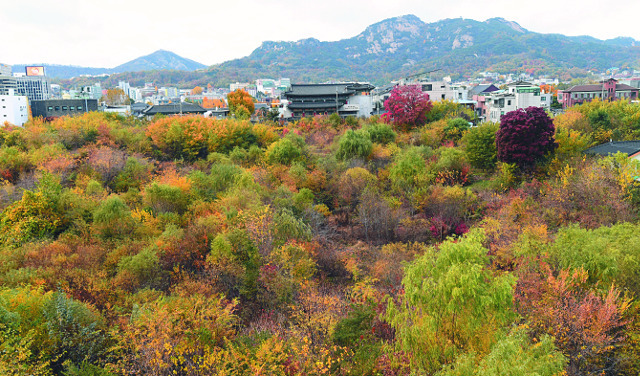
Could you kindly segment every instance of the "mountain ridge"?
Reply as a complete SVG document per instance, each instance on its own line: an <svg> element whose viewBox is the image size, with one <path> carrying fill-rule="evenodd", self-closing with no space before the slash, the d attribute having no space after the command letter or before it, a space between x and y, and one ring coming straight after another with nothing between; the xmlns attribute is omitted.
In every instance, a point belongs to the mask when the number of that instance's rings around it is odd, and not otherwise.
<svg viewBox="0 0 640 376"><path fill-rule="evenodd" d="M173 70L191 72L200 69L207 68L207 66L193 60L182 57L170 51L161 49L147 55L141 56L112 68L85 67L74 65L48 64L44 63L36 64L20 64L12 65L12 72L24 72L25 66L44 66L48 77L66 79L83 75L96 75L159 70Z"/></svg>
<svg viewBox="0 0 640 376"><path fill-rule="evenodd" d="M289 77L294 82L317 82L355 80L385 83L420 71L437 69L454 77L470 77L481 71L513 72L557 75L562 79L571 78L575 75L586 75L588 71L603 72L612 67L640 68L640 42L628 36L602 40L589 36L569 36L551 33L547 34L531 31L516 22L497 17L482 21L460 18L449 18L427 24L415 15L409 14L382 20L372 24L355 36L335 41L321 41L315 38L307 38L294 41L264 41L247 56L210 66L202 71L189 71L133 72L117 74L108 82L118 79L132 80L132 84L160 79L185 87L210 83L222 86L235 81L248 81L260 77ZM134 60L145 60L149 55Z"/></svg>
<svg viewBox="0 0 640 376"><path fill-rule="evenodd" d="M247 57L231 60L210 68L216 70L234 69L236 77L243 79L262 74L275 74L275 66L294 80L298 80L304 71L310 72L307 79L320 81L358 78L371 81L396 79L417 69L438 68L455 75L468 76L481 70L512 71L531 71L544 74L574 69L600 71L616 66L638 66L640 55L639 43L632 38L622 37L606 40L601 40L588 36L571 37L558 34L546 34L530 31L516 22L497 17L481 21L459 18L450 18L426 24L413 14L386 19L368 26L364 31L354 37L337 41L321 42L315 39L292 42L264 42ZM323 66L324 73L317 72L315 68Z"/></svg>

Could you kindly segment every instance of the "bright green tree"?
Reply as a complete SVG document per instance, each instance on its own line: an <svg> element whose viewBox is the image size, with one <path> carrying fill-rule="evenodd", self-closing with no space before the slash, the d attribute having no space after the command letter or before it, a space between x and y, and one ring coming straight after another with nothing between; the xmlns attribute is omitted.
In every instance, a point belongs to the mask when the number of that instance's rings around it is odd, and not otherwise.
<svg viewBox="0 0 640 376"><path fill-rule="evenodd" d="M438 370L445 364L450 363L462 353L473 350L481 354L489 352L491 346L498 338L498 333L516 317L513 311L513 289L515 278L509 275L497 275L485 268L488 262L487 251L482 244L485 239L484 233L479 230L469 232L464 238L447 240L437 248L432 248L406 267L403 283L405 293L399 304L389 301L386 318L396 330L398 345L403 351L413 354L411 361L413 368L430 374Z"/></svg>

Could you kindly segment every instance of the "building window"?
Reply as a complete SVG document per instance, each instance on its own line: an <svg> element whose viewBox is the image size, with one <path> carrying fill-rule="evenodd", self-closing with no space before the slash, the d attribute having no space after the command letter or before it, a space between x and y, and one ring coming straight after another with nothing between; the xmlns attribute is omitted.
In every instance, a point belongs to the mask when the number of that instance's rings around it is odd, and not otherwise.
<svg viewBox="0 0 640 376"><path fill-rule="evenodd" d="M511 103L511 100L508 100L507 102L507 106L508 104L510 107Z"/></svg>
<svg viewBox="0 0 640 376"><path fill-rule="evenodd" d="M55 111L59 111L60 110L60 106L55 106Z"/></svg>
<svg viewBox="0 0 640 376"><path fill-rule="evenodd" d="M48 106L47 110L50 111L54 110L53 109L53 107L52 106Z"/></svg>
<svg viewBox="0 0 640 376"><path fill-rule="evenodd" d="M69 109L70 111L74 111L75 107L74 106L70 106Z"/></svg>
<svg viewBox="0 0 640 376"><path fill-rule="evenodd" d="M67 106L62 106L62 110L65 111L67 111Z"/></svg>
<svg viewBox="0 0 640 376"><path fill-rule="evenodd" d="M82 111L83 109L83 107L82 106L78 106L77 109L78 111Z"/></svg>

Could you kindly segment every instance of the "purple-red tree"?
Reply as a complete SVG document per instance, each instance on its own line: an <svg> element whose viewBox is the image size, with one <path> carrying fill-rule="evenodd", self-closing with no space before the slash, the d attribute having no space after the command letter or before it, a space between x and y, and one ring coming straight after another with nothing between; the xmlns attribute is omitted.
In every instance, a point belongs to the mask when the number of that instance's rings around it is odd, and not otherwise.
<svg viewBox="0 0 640 376"><path fill-rule="evenodd" d="M408 85L404 86L397 86L392 90L389 98L384 103L385 109L394 125L401 129L406 130L425 123L427 113L431 110L432 106L428 94L423 93L419 85Z"/></svg>
<svg viewBox="0 0 640 376"><path fill-rule="evenodd" d="M558 144L554 140L554 126L553 122L542 108L536 107L529 107L525 109L519 109L509 112L502 116L499 130L496 134L496 143L498 160L508 163L514 163L522 170L527 170L532 168L557 148Z"/></svg>

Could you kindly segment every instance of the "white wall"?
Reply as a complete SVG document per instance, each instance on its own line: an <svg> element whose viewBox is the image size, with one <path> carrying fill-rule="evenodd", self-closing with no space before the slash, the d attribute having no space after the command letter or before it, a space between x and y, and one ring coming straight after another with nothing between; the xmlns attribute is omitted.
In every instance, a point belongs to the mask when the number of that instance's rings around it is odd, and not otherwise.
<svg viewBox="0 0 640 376"><path fill-rule="evenodd" d="M29 118L27 96L0 95L0 125L4 125L5 121L17 126L21 126L28 121Z"/></svg>

